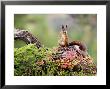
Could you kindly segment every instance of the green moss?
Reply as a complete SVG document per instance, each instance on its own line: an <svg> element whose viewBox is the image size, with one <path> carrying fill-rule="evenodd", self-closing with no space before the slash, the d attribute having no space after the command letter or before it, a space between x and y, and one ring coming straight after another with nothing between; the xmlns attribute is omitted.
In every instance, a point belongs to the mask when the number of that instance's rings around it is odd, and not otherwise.
<svg viewBox="0 0 110 89"><path fill-rule="evenodd" d="M34 44L31 44L24 46L20 48L15 48L14 51L14 75L17 76L85 76L94 75L92 74L86 74L82 71L78 72L75 72L71 70L60 69L57 63L51 60L51 56L54 51L51 49L44 47L38 49Z"/></svg>

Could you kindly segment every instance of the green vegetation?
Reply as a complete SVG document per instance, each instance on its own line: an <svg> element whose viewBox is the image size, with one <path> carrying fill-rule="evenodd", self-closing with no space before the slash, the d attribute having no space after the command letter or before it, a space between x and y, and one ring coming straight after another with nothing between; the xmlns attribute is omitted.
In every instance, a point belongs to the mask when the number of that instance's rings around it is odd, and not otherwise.
<svg viewBox="0 0 110 89"><path fill-rule="evenodd" d="M34 70L38 69L36 67L36 61L42 60L46 56L47 52L48 51L45 51L49 49L43 48L38 49L35 45L34 47L34 44L29 44L29 45L19 48L15 48L14 51L14 61L15 59L14 63L15 73L14 71L15 75L35 75L36 71Z"/></svg>
<svg viewBox="0 0 110 89"><path fill-rule="evenodd" d="M46 48L45 47L38 49L34 44L31 44L27 45L23 47L19 48L15 48L14 51L14 75L17 76L74 76L72 75L77 76L82 76L89 75L87 76L93 75L95 74L89 73L84 73L82 69L82 71L74 71L71 69L63 69L59 68L58 63L54 62L51 58L52 53L53 53L52 49Z"/></svg>

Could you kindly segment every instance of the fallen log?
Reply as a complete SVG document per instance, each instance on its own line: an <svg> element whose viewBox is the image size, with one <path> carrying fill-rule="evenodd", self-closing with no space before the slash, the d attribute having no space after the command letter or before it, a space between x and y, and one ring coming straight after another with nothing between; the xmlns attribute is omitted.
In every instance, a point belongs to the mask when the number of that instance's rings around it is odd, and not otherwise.
<svg viewBox="0 0 110 89"><path fill-rule="evenodd" d="M23 30L15 29L14 36L15 41L16 39L23 40L25 42L27 43L25 44L35 44L37 48L43 47L42 46L40 42L37 38L38 37L36 37L26 30Z"/></svg>

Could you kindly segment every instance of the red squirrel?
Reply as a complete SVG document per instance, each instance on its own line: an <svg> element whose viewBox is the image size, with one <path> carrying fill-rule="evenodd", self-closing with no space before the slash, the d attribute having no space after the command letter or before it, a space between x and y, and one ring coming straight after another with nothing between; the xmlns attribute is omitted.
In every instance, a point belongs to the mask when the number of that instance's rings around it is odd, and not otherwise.
<svg viewBox="0 0 110 89"><path fill-rule="evenodd" d="M65 28L62 24L62 28L60 34L61 37L59 41L59 45L63 47L67 47L68 45L68 41L67 28L67 24Z"/></svg>

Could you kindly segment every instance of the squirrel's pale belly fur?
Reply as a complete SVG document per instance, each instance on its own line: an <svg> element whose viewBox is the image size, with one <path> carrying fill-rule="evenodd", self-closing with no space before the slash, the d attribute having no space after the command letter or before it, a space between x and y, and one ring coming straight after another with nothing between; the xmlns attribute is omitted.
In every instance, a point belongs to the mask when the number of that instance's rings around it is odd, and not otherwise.
<svg viewBox="0 0 110 89"><path fill-rule="evenodd" d="M67 35L62 35L60 45L65 46L69 45L68 44L68 39Z"/></svg>

